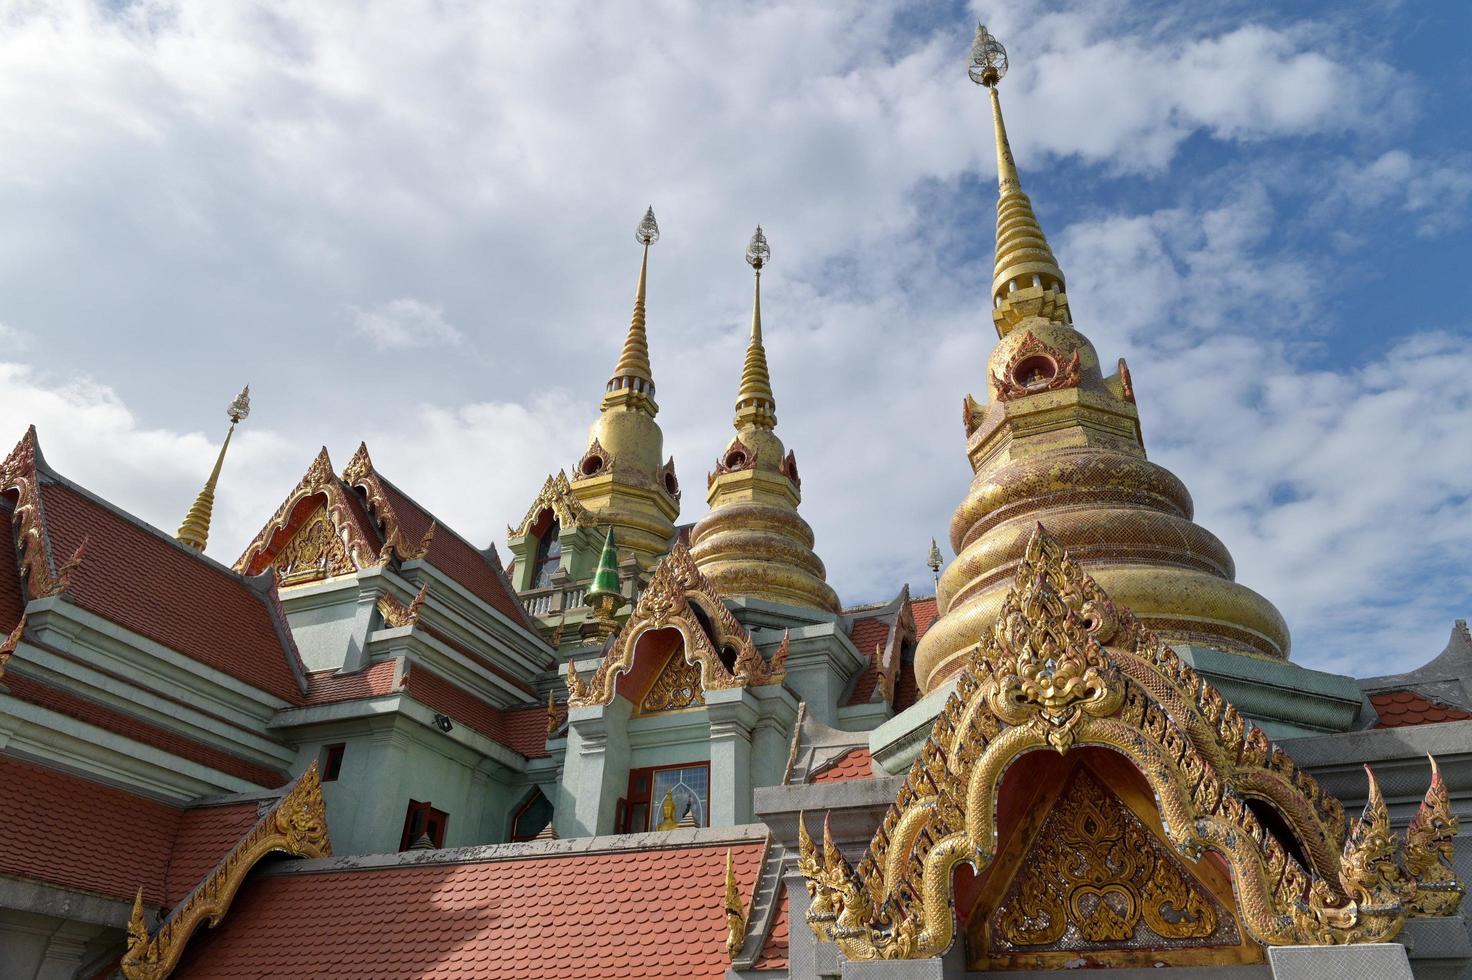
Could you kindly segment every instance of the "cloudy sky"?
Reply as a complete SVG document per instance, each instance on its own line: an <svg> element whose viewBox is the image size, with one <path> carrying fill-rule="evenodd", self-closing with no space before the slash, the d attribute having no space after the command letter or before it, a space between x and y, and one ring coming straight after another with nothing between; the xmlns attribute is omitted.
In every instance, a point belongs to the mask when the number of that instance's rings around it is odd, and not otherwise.
<svg viewBox="0 0 1472 980"><path fill-rule="evenodd" d="M210 553L231 562L325 443L340 467L363 438L383 471L473 541L500 545L547 475L578 457L627 322L639 255L632 228L652 201L664 232L651 257L649 326L664 432L687 488L684 520L703 514L702 476L727 438L750 300L743 246L758 221L773 243L763 311L783 436L801 460L807 514L834 584L847 602L890 598L906 580L926 592L928 539L942 539L969 480L958 401L983 389L996 176L986 100L964 73L974 22L983 17L1013 56L1002 94L1023 179L1068 276L1075 318L1106 360L1130 358L1149 452L1192 488L1200 522L1227 541L1243 581L1274 599L1293 627L1295 660L1361 675L1411 667L1439 651L1454 618L1472 615L1472 288L1472 72L1466 4L1291 4L1291 15L1252 3L993 2L980 6L888 2L270 3L0 1L0 413L14 439L33 421L55 468L172 532L199 487L224 430L224 404L247 381L255 398L223 477Z"/></svg>

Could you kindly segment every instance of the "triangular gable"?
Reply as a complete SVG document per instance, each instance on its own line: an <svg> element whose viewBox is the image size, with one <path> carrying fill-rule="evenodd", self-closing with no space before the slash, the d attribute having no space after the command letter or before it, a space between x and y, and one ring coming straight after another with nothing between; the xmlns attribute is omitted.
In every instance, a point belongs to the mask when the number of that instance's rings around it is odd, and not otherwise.
<svg viewBox="0 0 1472 980"><path fill-rule="evenodd" d="M45 465L35 427L31 425L12 451L0 465L0 493L12 497L14 501L11 516L21 575L30 598L43 598L62 593L67 587L70 572L78 565L82 557L81 551L59 565L53 553L40 488L39 472Z"/></svg>
<svg viewBox="0 0 1472 980"><path fill-rule="evenodd" d="M1040 526L1033 535L991 636L981 638L857 871L827 839L821 858L804 826L800 831L800 864L813 898L807 920L822 940L835 941L850 959L923 958L944 952L954 940L953 874L964 862L983 875L994 861L1006 816L998 806L1004 775L1027 754L1102 748L1123 756L1149 785L1167 840L1187 858L1213 851L1229 869L1237 896L1236 912L1251 939L1262 945L1385 941L1400 933L1416 884L1400 871L1383 799L1371 778L1369 806L1348 840L1343 837L1342 808L1156 636L1108 597ZM1309 862L1306 868L1257 816L1248 801L1272 808ZM1422 810L1441 811L1427 821L1444 840L1455 819L1429 792ZM1426 840L1409 841L1407 862L1446 868Z"/></svg>
<svg viewBox="0 0 1472 980"><path fill-rule="evenodd" d="M383 564L376 532L358 500L334 472L325 446L303 477L235 563L235 570L251 576L274 567L286 582L348 573Z"/></svg>
<svg viewBox="0 0 1472 980"><path fill-rule="evenodd" d="M790 647L786 635L770 662L760 655L750 634L736 619L713 584L699 570L685 545L677 543L666 557L657 564L630 617L610 642L590 681L585 682L569 660L567 670L570 705L579 706L610 703L620 691L620 678L635 668L635 656L641 637L650 632L668 628L676 630L682 638L685 663L699 667L702 691L781 683L785 678L785 661Z"/></svg>
<svg viewBox="0 0 1472 980"><path fill-rule="evenodd" d="M362 491L368 510L378 523L384 541L382 557L393 556L402 562L424 558L428 554L437 529L437 522L432 519L417 540L412 542L406 537L403 525L382 479L374 468L365 443L361 443L342 475L343 481L351 488Z"/></svg>
<svg viewBox="0 0 1472 980"><path fill-rule="evenodd" d="M560 471L556 474L548 477L520 523L514 527L507 525L508 538L522 537L529 533L539 517L545 510L551 510L563 529L597 527L596 517L575 497L565 471Z"/></svg>

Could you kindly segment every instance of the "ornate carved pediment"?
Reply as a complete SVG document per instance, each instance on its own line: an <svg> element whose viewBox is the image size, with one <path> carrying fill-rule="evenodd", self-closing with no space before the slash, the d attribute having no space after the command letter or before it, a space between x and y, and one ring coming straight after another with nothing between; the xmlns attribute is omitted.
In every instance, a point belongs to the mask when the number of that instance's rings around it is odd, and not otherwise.
<svg viewBox="0 0 1472 980"><path fill-rule="evenodd" d="M57 565L46 526L40 488L39 466L44 463L34 425L30 427L0 466L0 494L14 494L15 502L11 516L20 571L30 598L43 598L61 594L68 589L72 573L81 565L87 545L85 537L70 559Z"/></svg>
<svg viewBox="0 0 1472 980"><path fill-rule="evenodd" d="M315 544L304 539L297 546L313 560L338 570L328 574L341 574L382 564L387 558L380 558L378 542L370 538L353 514L348 488L335 476L327 451L323 448L302 479L235 563L236 571L253 576L270 566L282 570L283 564L299 570L306 568L303 557L282 557L282 553L321 512L325 517L325 528L315 531ZM311 577L304 574L298 581Z"/></svg>
<svg viewBox="0 0 1472 980"><path fill-rule="evenodd" d="M1008 362L1001 375L993 374L992 379L998 400L1007 401L1037 393L1075 387L1081 382L1080 354L1077 349L1068 354L1038 339L1032 332L1028 331Z"/></svg>
<svg viewBox="0 0 1472 980"><path fill-rule="evenodd" d="M676 710L705 704L700 681L701 669L699 663L688 663L678 649L672 653L640 702L639 713L645 714Z"/></svg>
<svg viewBox="0 0 1472 980"><path fill-rule="evenodd" d="M401 562L426 558L437 529L437 522L432 522L417 542L412 542L406 537L381 479L374 468L365 443L362 442L342 474L342 479L349 487L362 491L367 508L379 525L384 541L379 553L380 563L396 558Z"/></svg>
<svg viewBox="0 0 1472 980"><path fill-rule="evenodd" d="M299 857L318 858L332 855L318 769L314 761L288 793L272 806L180 905L176 906L150 936L143 915L143 891L139 888L128 929L127 947L120 966L125 980L162 980L174 970L192 934L205 922L215 927L224 917L246 876L262 858L276 851Z"/></svg>
<svg viewBox="0 0 1472 980"><path fill-rule="evenodd" d="M794 451L790 450L779 465L779 472L788 478L799 491L801 488L801 482Z"/></svg>
<svg viewBox="0 0 1472 980"><path fill-rule="evenodd" d="M839 854L819 856L807 837L801 864L814 898L808 921L821 938L835 940L850 959L913 958L937 955L953 941L952 872L964 861L984 875L997 857L1000 786L1008 767L1028 753L1107 748L1126 759L1149 785L1167 842L1188 859L1213 850L1229 870L1236 896L1233 912L1252 942L1262 945L1379 942L1395 936L1413 905L1414 885L1392 871L1395 842L1374 782L1366 815L1346 841L1341 807L1155 635L1116 605L1040 527L1030 541L992 634L981 638L861 864L853 871ZM1250 799L1269 805L1282 817L1309 861L1305 868L1246 804ZM1423 858L1419 874L1430 883L1440 874ZM1445 827L1445 820L1428 815L1425 824ZM1422 812L1437 810L1433 793Z"/></svg>
<svg viewBox="0 0 1472 980"><path fill-rule="evenodd" d="M282 584L287 586L353 572L356 568L331 521L325 503L316 507L302 524L273 555L270 564L277 574Z"/></svg>
<svg viewBox="0 0 1472 980"><path fill-rule="evenodd" d="M717 477L730 473L754 469L757 461L757 451L747 446L738 434L730 443L721 457L717 460L715 468L708 476L708 487L713 484Z"/></svg>
<svg viewBox="0 0 1472 980"><path fill-rule="evenodd" d="M519 525L507 529L508 537L522 537L529 533L543 511L551 510L563 528L584 528L596 526L596 518L575 498L565 471L560 471L554 476L549 476Z"/></svg>
<svg viewBox="0 0 1472 980"><path fill-rule="evenodd" d="M600 441L595 437L585 452L574 465L572 479L576 481L590 478L608 473L612 471L615 461L613 454L603 447Z"/></svg>
<svg viewBox="0 0 1472 980"><path fill-rule="evenodd" d="M575 706L610 703L615 695L618 678L631 669L638 640L648 631L669 627L678 631L683 639L683 661L699 668L701 691L780 683L785 677L785 662L789 646L787 636L770 662L760 655L750 635L733 616L711 582L698 569L685 546L678 543L656 567L647 586L643 590L628 621L611 640L591 680L573 679L576 671L569 667L569 702ZM723 661L723 653L732 664L729 669Z"/></svg>

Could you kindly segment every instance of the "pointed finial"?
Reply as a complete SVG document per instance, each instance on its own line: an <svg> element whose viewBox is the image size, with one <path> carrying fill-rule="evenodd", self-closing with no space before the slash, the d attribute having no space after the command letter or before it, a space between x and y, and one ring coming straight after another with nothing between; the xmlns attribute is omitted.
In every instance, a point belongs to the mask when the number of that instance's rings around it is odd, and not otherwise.
<svg viewBox="0 0 1472 980"><path fill-rule="evenodd" d="M235 426L247 417L250 411L249 388L247 384L227 407L227 416L230 420L230 426L209 477L187 514L176 535L177 540L198 551L205 551L210 527L215 491L222 466Z"/></svg>
<svg viewBox="0 0 1472 980"><path fill-rule="evenodd" d="M612 527L610 526L594 577L585 597L586 604L593 609L594 617L583 627L587 635L606 638L618 630L614 614L624 601L620 586L617 551Z"/></svg>
<svg viewBox="0 0 1472 980"><path fill-rule="evenodd" d="M725 867L725 893L724 908L727 918L727 954L734 959L744 945L746 924L746 908L741 899L734 868L733 850L728 848Z"/></svg>
<svg viewBox="0 0 1472 980"><path fill-rule="evenodd" d="M643 245L643 254L630 326L616 367L606 386L602 406L605 410L620 400L626 400L644 408L652 414L655 387L653 383L646 328L646 291L648 252L651 245L658 241L660 233L651 205L636 229L636 240Z"/></svg>
<svg viewBox="0 0 1472 980"><path fill-rule="evenodd" d="M982 26L978 26L968 69L969 78L988 89L992 106L997 159L999 192L994 275L992 290L993 316L999 336L1004 336L1022 320L1036 315L1065 324L1070 322L1064 277L1027 196L1021 189L1020 179L1007 135L998 94L998 84L1010 64L1004 46Z"/></svg>
<svg viewBox="0 0 1472 980"><path fill-rule="evenodd" d="M927 564L931 569L938 584L939 573L943 564L943 556L939 548L935 538L932 538L927 559Z"/></svg>
<svg viewBox="0 0 1472 980"><path fill-rule="evenodd" d="M755 270L755 286L750 341L746 352L736 406L735 426L738 431L747 426L770 429L776 426L775 399L771 386L762 333L760 298L760 275L770 258L770 248L762 227L758 225L747 247L746 260Z"/></svg>

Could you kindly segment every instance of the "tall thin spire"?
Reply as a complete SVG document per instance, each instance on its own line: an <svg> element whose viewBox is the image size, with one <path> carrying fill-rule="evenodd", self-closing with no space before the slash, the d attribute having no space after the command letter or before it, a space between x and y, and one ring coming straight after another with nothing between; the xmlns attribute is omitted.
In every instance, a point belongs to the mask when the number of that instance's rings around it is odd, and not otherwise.
<svg viewBox="0 0 1472 980"><path fill-rule="evenodd" d="M1041 316L1060 322L1069 322L1064 277L1027 196L1023 191L1005 127L997 88L1008 67L1007 51L980 23L971 53L970 78L989 90L993 112L999 189L994 276L992 289L993 315L999 335L1003 336L1024 317Z"/></svg>
<svg viewBox="0 0 1472 980"><path fill-rule="evenodd" d="M177 540L199 551L206 548L211 521L215 490L227 450L236 425L248 416L250 408L248 384L226 409L231 424L209 477L187 514L176 535Z"/></svg>
<svg viewBox="0 0 1472 980"><path fill-rule="evenodd" d="M748 426L770 429L776 426L775 401L762 336L760 297L760 279L762 271L770 256L770 247L759 224L747 247L746 258L755 271L755 286L750 339L746 353L736 405L735 425L738 430Z"/></svg>
<svg viewBox="0 0 1472 980"><path fill-rule="evenodd" d="M606 388L603 407L607 408L620 390L629 389L652 398L655 390L650 362L646 326L646 284L649 247L658 240L660 233L651 205L636 230L636 238L643 246L643 254L630 326L618 361Z"/></svg>

